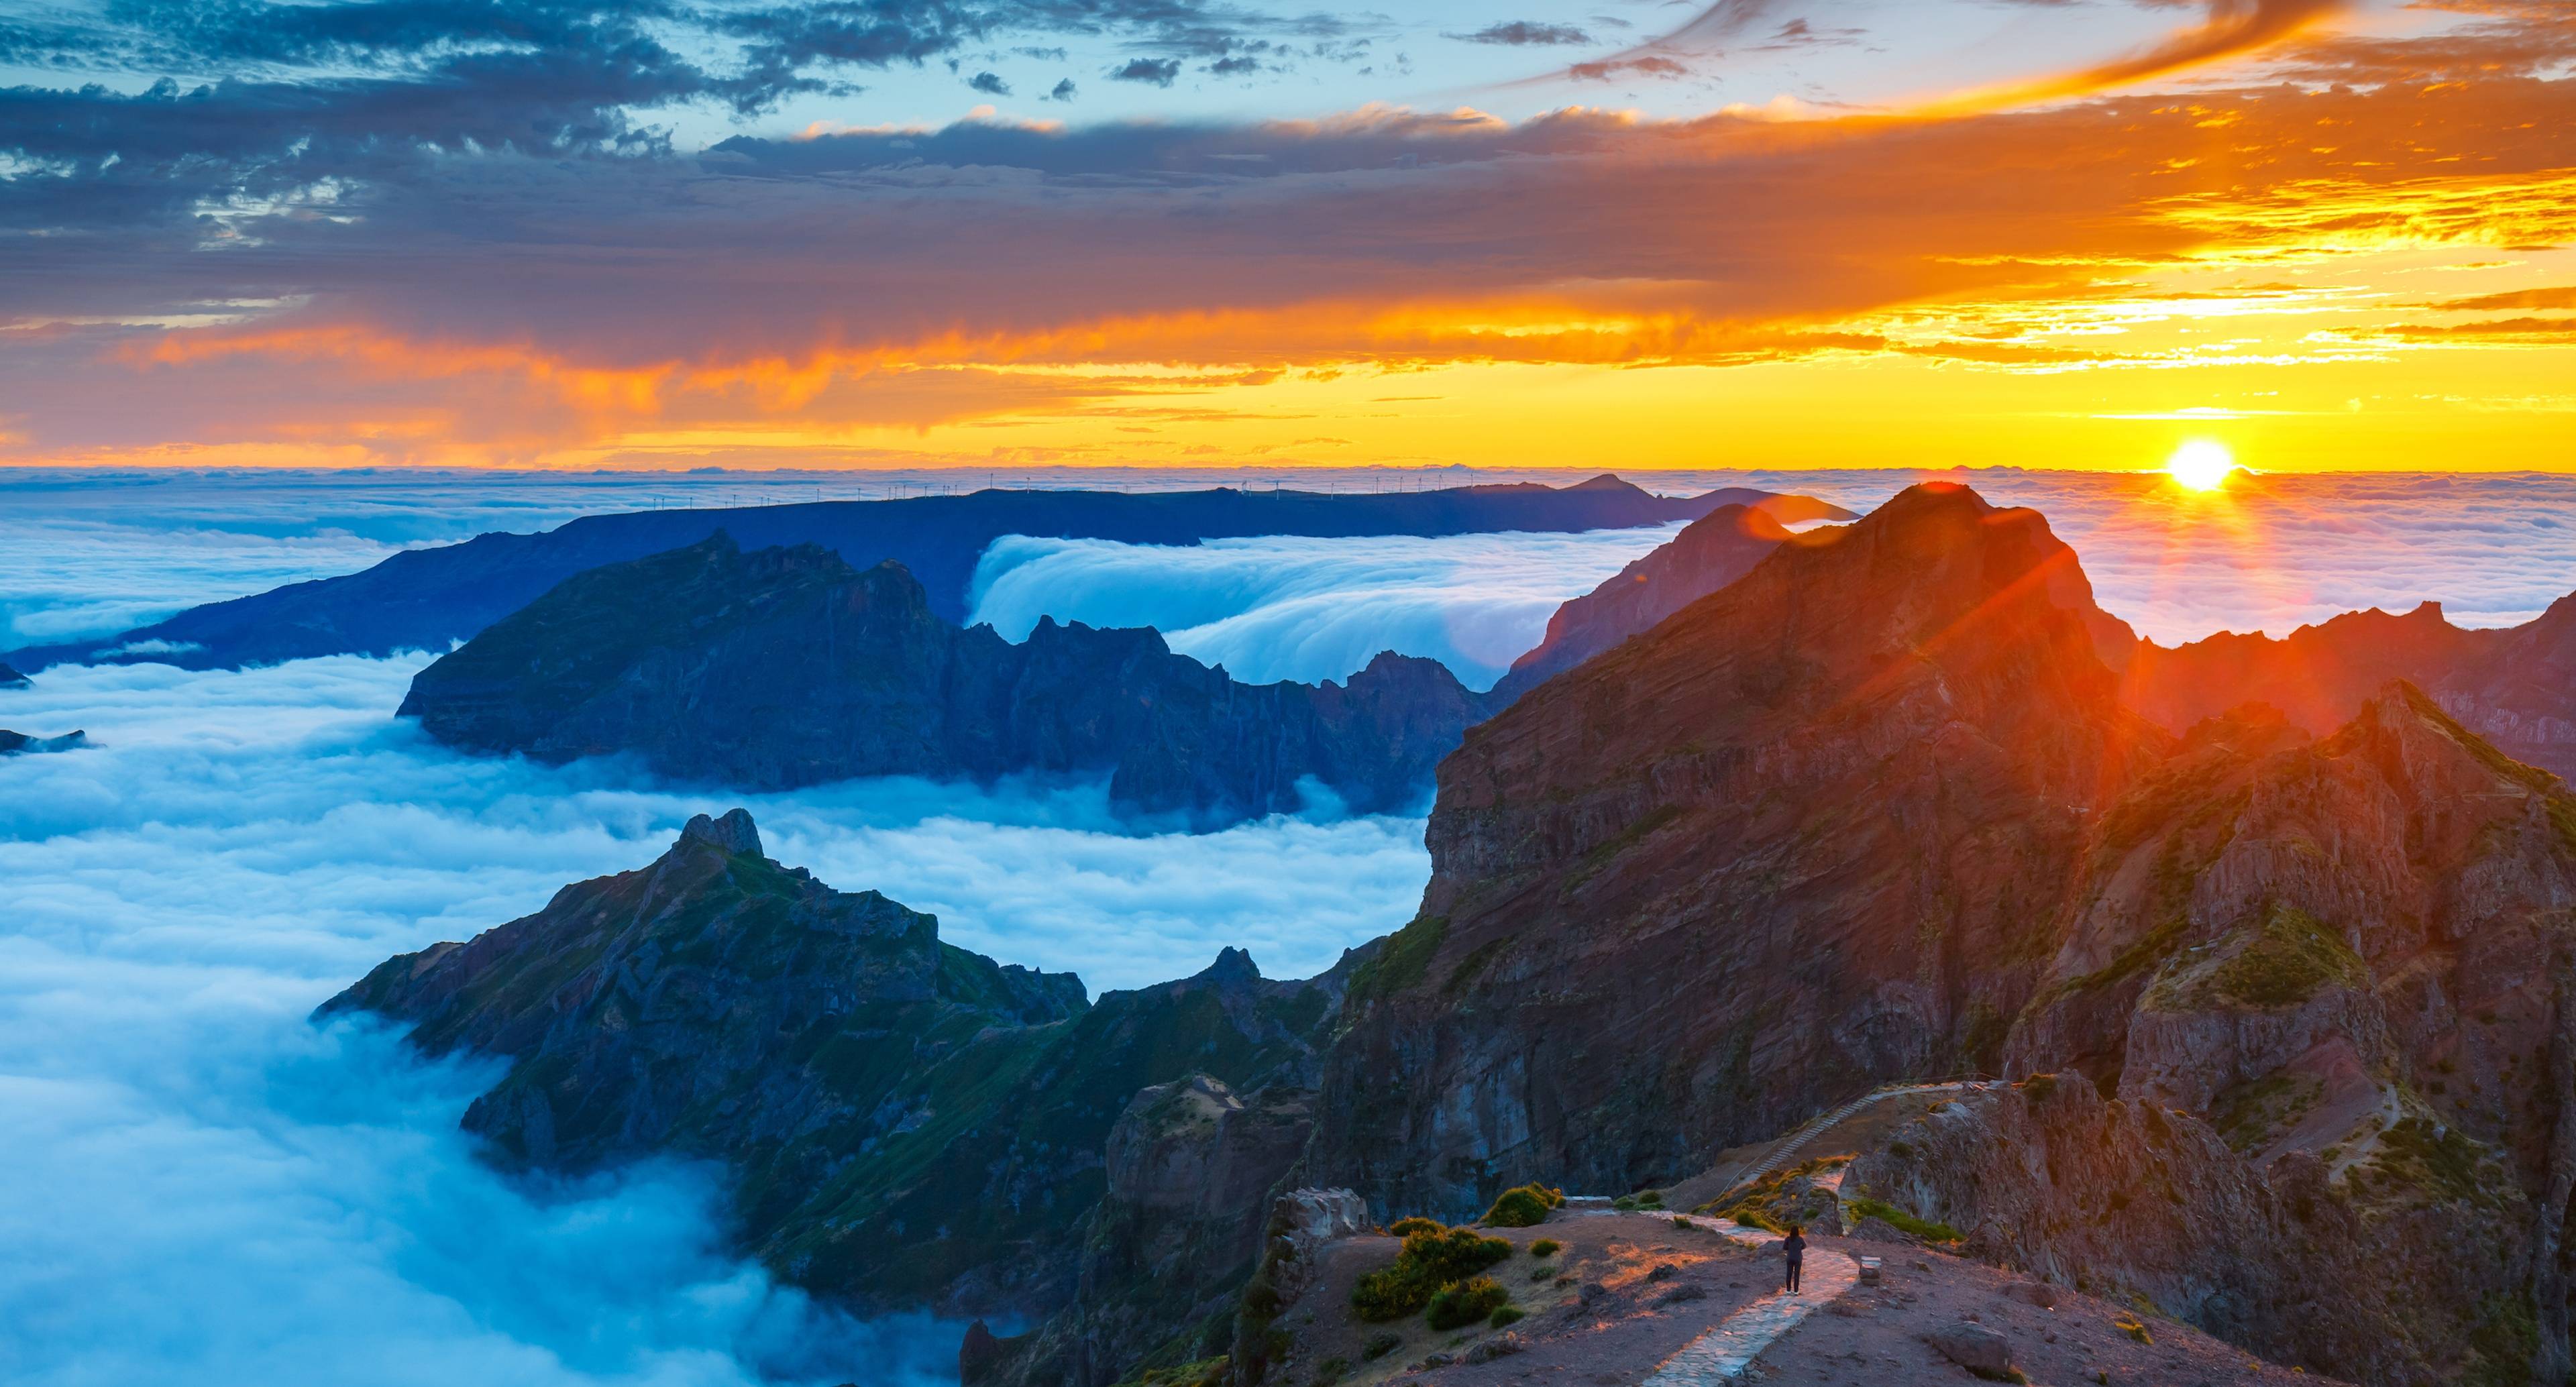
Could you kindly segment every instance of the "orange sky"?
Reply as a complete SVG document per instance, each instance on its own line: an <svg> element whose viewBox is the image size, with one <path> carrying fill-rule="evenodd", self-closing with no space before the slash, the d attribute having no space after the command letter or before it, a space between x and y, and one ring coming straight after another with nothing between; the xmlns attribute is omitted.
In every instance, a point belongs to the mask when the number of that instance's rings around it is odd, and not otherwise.
<svg viewBox="0 0 2576 1387"><path fill-rule="evenodd" d="M442 154L392 192L357 185L269 200L182 250L140 248L119 286L153 282L161 300L48 305L0 331L0 462L114 465L488 464L595 467L1115 464L1687 466L1976 465L2149 468L2185 438L2216 438L2260 470L2576 467L2576 17L2564 5L2457 2L2388 8L2227 3L2139 53L1874 110L1652 115L1574 107L1522 120L1375 107L1326 121L1028 129L993 117L922 134L930 155L890 164L883 132L757 143L735 162L674 157L565 172L536 159L468 169ZM1163 179L1184 139L1192 156L1287 172Z"/></svg>

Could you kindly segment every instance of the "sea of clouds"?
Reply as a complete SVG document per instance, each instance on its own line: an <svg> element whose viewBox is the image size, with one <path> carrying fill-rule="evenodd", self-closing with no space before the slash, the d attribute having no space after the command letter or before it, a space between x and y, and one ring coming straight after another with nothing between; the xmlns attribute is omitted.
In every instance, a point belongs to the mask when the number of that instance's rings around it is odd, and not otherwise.
<svg viewBox="0 0 2576 1387"><path fill-rule="evenodd" d="M1155 626L1176 651L1224 668L1242 682L1338 680L1363 667L1382 650L1440 659L1472 688L1487 689L1544 634L1547 619L1565 599L1585 592L1679 532L1676 525L1567 534L1496 533L1432 538L1394 537L1323 539L1284 537L1216 540L1189 547L1005 536L988 549L972 582L972 620L990 622L1006 639L1023 640L1042 615L1099 626Z"/></svg>
<svg viewBox="0 0 2576 1387"><path fill-rule="evenodd" d="M552 769L451 755L389 716L419 661L345 657L242 672L187 673L155 665L46 671L31 690L0 690L0 726L90 732L96 748L0 762L0 1286L0 1382L121 1383L894 1384L951 1376L959 1326L920 1318L860 1323L816 1306L724 1253L710 1173L658 1166L564 1187L506 1181L478 1164L456 1123L489 1067L421 1064L377 1026L309 1024L311 1009L388 955L471 934L541 907L562 883L649 863L689 814L748 804L774 857L940 914L944 938L1010 961L1078 971L1095 990L1185 975L1239 943L1276 977L1309 974L1409 916L1427 872L1418 819L1279 819L1202 837L1136 835L1114 822L1097 787L1013 793L880 781L798 796L747 797L654 790L609 765Z"/></svg>
<svg viewBox="0 0 2576 1387"><path fill-rule="evenodd" d="M613 763L553 769L452 755L389 716L422 658L348 658L237 672L61 668L0 696L0 726L45 736L85 727L96 748L0 761L0 1382L97 1383L903 1384L947 1375L960 1327L919 1317L859 1324L726 1255L711 1172L661 1164L560 1186L501 1178L478 1163L455 1123L489 1067L420 1063L380 1027L309 1024L311 1008L391 954L469 935L540 907L562 883L647 863L691 813L749 805L775 858L939 914L944 937L1006 961L1080 972L1095 991L1185 975L1237 943L1274 976L1308 975L1410 916L1428 869L1419 818L1281 817L1210 835L1146 834L1108 814L1101 788L863 782L793 795L742 797L659 788ZM2576 485L2544 477L2244 478L2223 497L2190 499L2139 478L1992 471L1965 478L1995 501L2036 505L2081 553L2105 605L2162 639L2291 626L2353 607L2441 599L2465 623L2521 621L2576 583ZM363 566L398 548L648 504L849 498L981 479L317 476L0 476L0 642L102 635L204 601ZM1185 548L1008 539L978 571L978 613L1016 635L1040 616L1165 627L1178 647L1249 679L1341 677L1384 648L1441 658L1482 686L1538 636L1548 612L1662 540L1671 527L1567 536L1235 541ZM1668 491L1747 482L1874 506L1913 474L1727 472L1657 479Z"/></svg>

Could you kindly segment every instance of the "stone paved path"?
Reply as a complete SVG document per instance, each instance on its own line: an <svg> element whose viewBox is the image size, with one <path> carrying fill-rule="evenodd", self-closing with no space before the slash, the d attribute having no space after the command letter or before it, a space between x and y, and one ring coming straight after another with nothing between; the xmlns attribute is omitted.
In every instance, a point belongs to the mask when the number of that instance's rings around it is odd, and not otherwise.
<svg viewBox="0 0 2576 1387"><path fill-rule="evenodd" d="M1859 1266L1849 1255L1811 1246L1805 1258L1798 1294L1775 1291L1734 1312L1661 1364L1644 1382L1644 1387L1702 1387L1739 1381L1753 1360L1817 1309L1849 1290L1858 1280ZM1863 1108L1901 1094L1984 1089L1995 1086L1996 1080L1964 1080L1882 1087L1803 1124L1733 1184L1737 1189L1782 1167L1811 1139ZM1661 1209L1634 1213L1667 1224L1677 1217L1737 1242L1758 1248L1781 1240L1777 1234L1701 1215L1677 1215ZM1567 1213L1595 1216L1623 1216L1609 1208L1607 1196L1577 1196L1568 1200ZM1842 1171L1821 1173L1815 1183L1838 1193Z"/></svg>
<svg viewBox="0 0 2576 1387"><path fill-rule="evenodd" d="M1852 1258L1839 1252L1811 1246L1805 1255L1799 1292L1774 1291L1734 1312L1665 1361L1645 1381L1645 1387L1700 1387L1738 1381L1755 1358L1816 1310L1857 1283L1859 1268ZM1778 1235L1690 1214L1692 1224L1742 1242L1759 1246L1780 1241ZM1672 1215L1656 1215L1667 1222Z"/></svg>

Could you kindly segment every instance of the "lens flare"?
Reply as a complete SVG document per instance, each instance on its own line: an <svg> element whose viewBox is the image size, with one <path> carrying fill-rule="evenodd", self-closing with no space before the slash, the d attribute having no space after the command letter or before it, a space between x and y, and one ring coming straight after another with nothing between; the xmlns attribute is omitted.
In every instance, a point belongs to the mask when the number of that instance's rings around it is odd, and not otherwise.
<svg viewBox="0 0 2576 1387"><path fill-rule="evenodd" d="M2230 451L2224 444L2209 440L2190 440L2178 447L2168 460L2165 471L2181 486L2194 491L2214 491L2223 486L2227 477L2237 466Z"/></svg>

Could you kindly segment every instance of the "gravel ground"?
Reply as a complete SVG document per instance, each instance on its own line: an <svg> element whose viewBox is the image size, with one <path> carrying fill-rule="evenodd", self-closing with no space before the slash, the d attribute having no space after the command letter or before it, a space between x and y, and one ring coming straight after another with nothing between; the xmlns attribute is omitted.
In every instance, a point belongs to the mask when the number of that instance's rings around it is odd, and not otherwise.
<svg viewBox="0 0 2576 1387"><path fill-rule="evenodd" d="M1331 1248L1324 1277L1280 1318L1295 1344L1271 1379L1282 1387L1396 1382L1402 1387L1503 1387L1508 1384L1620 1387L1643 1382L1666 1359L1728 1315L1779 1287L1777 1250L1751 1251L1711 1233L1673 1227L1661 1217L1561 1216L1538 1229L1494 1230L1522 1249L1492 1272L1528 1316L1510 1327L1522 1351L1480 1362L1463 1361L1498 1331L1433 1334L1418 1317L1398 1325L1361 1325L1346 1313L1350 1288L1359 1275L1393 1260L1398 1240L1373 1236L1348 1240ZM2275 1367L2186 1326L1914 1245L1818 1237L1814 1246L1883 1259L1883 1284L1859 1287L1811 1315L1754 1362L1750 1381L1864 1387L1973 1383L1980 1379L1929 1342L1944 1326L1972 1325L2001 1335L2012 1371L2043 1387L2109 1383L2117 1387L2326 1387L2331 1381ZM1543 1236L1567 1245L1551 1262L1558 1275L1533 1282L1528 1245ZM1393 1333L1399 1345L1371 1361L1362 1355L1370 1339ZM1599 1287L1588 1305L1577 1294L1585 1282Z"/></svg>

